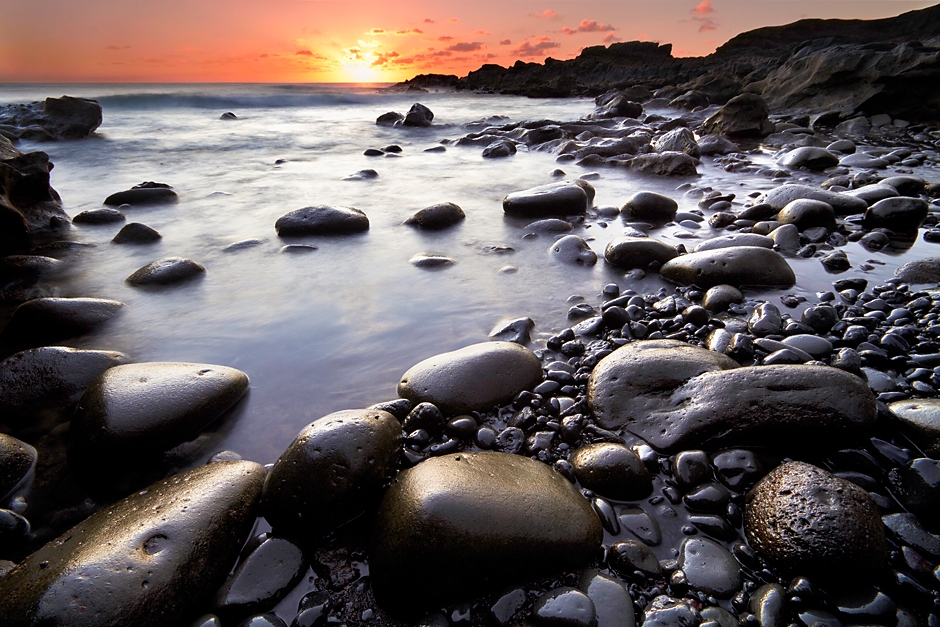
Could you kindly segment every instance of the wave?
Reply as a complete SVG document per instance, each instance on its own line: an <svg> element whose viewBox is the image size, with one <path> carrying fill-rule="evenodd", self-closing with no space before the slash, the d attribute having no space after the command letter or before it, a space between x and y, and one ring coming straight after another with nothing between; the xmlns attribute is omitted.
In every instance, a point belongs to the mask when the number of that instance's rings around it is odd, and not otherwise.
<svg viewBox="0 0 940 627"><path fill-rule="evenodd" d="M291 107L331 107L345 105L367 104L382 96L378 93L369 93L362 88L312 88L302 89L297 86L282 86L268 89L267 93L235 93L137 92L105 95L96 97L104 109L141 110L150 110L184 108L227 110Z"/></svg>

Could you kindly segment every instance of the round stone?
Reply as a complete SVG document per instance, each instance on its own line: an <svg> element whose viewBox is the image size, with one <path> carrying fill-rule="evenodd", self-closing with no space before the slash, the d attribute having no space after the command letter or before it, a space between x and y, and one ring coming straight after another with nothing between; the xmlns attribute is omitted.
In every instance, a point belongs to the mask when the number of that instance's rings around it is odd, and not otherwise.
<svg viewBox="0 0 940 627"><path fill-rule="evenodd" d="M631 449L623 445L612 443L595 443L577 449L570 459L575 475L582 486L595 492L602 497L618 500L636 500L644 498L652 492L652 482L646 466Z"/></svg>

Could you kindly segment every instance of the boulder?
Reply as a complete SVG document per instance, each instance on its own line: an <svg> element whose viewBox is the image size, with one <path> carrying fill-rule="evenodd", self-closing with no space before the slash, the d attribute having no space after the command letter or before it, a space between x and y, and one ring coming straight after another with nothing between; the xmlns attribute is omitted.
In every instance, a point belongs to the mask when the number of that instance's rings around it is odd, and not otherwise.
<svg viewBox="0 0 940 627"><path fill-rule="evenodd" d="M831 205L823 201L801 198L790 202L779 212L776 219L782 224L793 224L802 232L809 228L816 227L823 227L828 231L834 231L836 226L835 214Z"/></svg>
<svg viewBox="0 0 940 627"><path fill-rule="evenodd" d="M693 132L687 128L679 127L669 131L653 140L651 144L654 150L659 153L672 151L684 153L694 158L699 158L702 154L701 148L696 141Z"/></svg>
<svg viewBox="0 0 940 627"><path fill-rule="evenodd" d="M765 203L778 210L782 210L785 206L794 200L803 198L821 201L830 205L837 216L842 216L865 212L868 206L867 202L859 198L850 195L833 192L810 186L795 184L786 184L768 191L764 196L757 199L757 203Z"/></svg>
<svg viewBox="0 0 940 627"><path fill-rule="evenodd" d="M805 443L810 440L819 445L862 436L873 428L877 412L874 398L864 381L835 367L802 365L771 365L736 368L737 363L722 354L693 347L685 348L646 341L622 347L600 362L588 381L588 401L599 423L606 429L623 427L659 450L670 452L692 447L714 447L732 444L760 446L789 441Z"/></svg>
<svg viewBox="0 0 940 627"><path fill-rule="evenodd" d="M70 221L62 206L60 196L49 184L49 173L53 167L45 152L33 152L14 156L0 160L0 254L8 254L12 252L24 252L30 247L33 236L45 233L57 233L69 230Z"/></svg>
<svg viewBox="0 0 940 627"><path fill-rule="evenodd" d="M573 181L562 181L508 194L503 200L503 210L508 215L529 218L563 217L568 215L583 214L587 209L590 203L586 190Z"/></svg>
<svg viewBox="0 0 940 627"><path fill-rule="evenodd" d="M22 487L28 482L35 468L37 460L37 452L34 447L9 435L0 433L0 507L5 507L9 499Z"/></svg>
<svg viewBox="0 0 940 627"><path fill-rule="evenodd" d="M0 579L0 613L7 627L51 626L90 627L129 625L152 627L187 624L223 583L255 521L255 507L265 477L262 465L242 460L205 465L161 481L99 511L29 557Z"/></svg>
<svg viewBox="0 0 940 627"><path fill-rule="evenodd" d="M732 597L740 589L742 582L741 570L738 562L730 552L715 541L708 538L686 538L679 548L679 566L691 587L715 597L725 599Z"/></svg>
<svg viewBox="0 0 940 627"><path fill-rule="evenodd" d="M446 415L458 415L476 411L488 411L494 406L510 400L521 391L530 389L542 381L541 363L532 351L512 342L485 342L428 358L409 369L402 377L398 385L398 395L416 403L425 402L433 403Z"/></svg>
<svg viewBox="0 0 940 627"><path fill-rule="evenodd" d="M668 151L659 153L642 154L627 160L630 168L642 173L658 176L678 176L683 177L696 176L698 173L696 167L699 161L683 152Z"/></svg>
<svg viewBox="0 0 940 627"><path fill-rule="evenodd" d="M0 362L0 422L33 415L44 409L61 409L77 401L89 384L107 369L128 362L127 356L119 352L81 349L54 346L33 349L17 353Z"/></svg>
<svg viewBox="0 0 940 627"><path fill-rule="evenodd" d="M785 259L779 254L769 248L750 246L736 246L692 253L680 256L669 261L660 268L660 273L663 278L681 285L696 285L706 289L722 283L735 286L788 287L795 284L795 275Z"/></svg>
<svg viewBox="0 0 940 627"><path fill-rule="evenodd" d="M706 107L711 103L708 95L702 92L694 90L689 90L675 97L668 103L670 107L683 109L691 111L700 107Z"/></svg>
<svg viewBox="0 0 940 627"><path fill-rule="evenodd" d="M507 157L517 153L516 144L506 139L500 139L490 144L483 150L482 155L483 158L496 158Z"/></svg>
<svg viewBox="0 0 940 627"><path fill-rule="evenodd" d="M591 490L600 496L611 499L635 501L649 496L653 488L649 473L643 461L629 448L623 445L614 443L595 443L575 449L570 459L575 476L582 487Z"/></svg>
<svg viewBox="0 0 940 627"><path fill-rule="evenodd" d="M376 119L376 125L389 126L393 126L403 121L405 116L400 113L396 112L388 112L381 115Z"/></svg>
<svg viewBox="0 0 940 627"><path fill-rule="evenodd" d="M652 238L624 236L611 240L605 250L605 258L610 264L627 269L641 268L646 269L653 263L659 266L679 255L674 247L664 242Z"/></svg>
<svg viewBox="0 0 940 627"><path fill-rule="evenodd" d="M278 459L265 480L262 502L262 514L277 532L291 533L313 542L375 505L387 480L394 474L400 453L402 426L398 419L386 411L365 409L340 411L320 418L303 429Z"/></svg>
<svg viewBox="0 0 940 627"><path fill-rule="evenodd" d="M301 547L288 539L277 537L266 537L252 550L240 560L238 566L215 596L215 609L220 615L234 618L273 607L296 586L309 568ZM250 540L244 552L253 544ZM200 623L190 623L190 627L194 627ZM210 627L220 627L219 623Z"/></svg>
<svg viewBox="0 0 940 627"><path fill-rule="evenodd" d="M370 225L368 218L361 210L349 207L318 205L295 210L281 217L276 221L275 227L278 235L282 237L312 235L330 235L362 232L368 230Z"/></svg>
<svg viewBox="0 0 940 627"><path fill-rule="evenodd" d="M753 233L731 233L733 234L717 236L700 243L694 247L693 252L697 253L704 251L743 246L759 247L771 249L774 243L770 237Z"/></svg>
<svg viewBox="0 0 940 627"><path fill-rule="evenodd" d="M775 127L768 117L770 111L767 104L763 98L757 94L745 93L734 97L730 100L717 112L704 121L702 127L705 134L723 135L734 138L739 137L763 137L773 132Z"/></svg>
<svg viewBox="0 0 940 627"><path fill-rule="evenodd" d="M940 283L940 257L931 257L908 262L899 267L895 272L896 276L905 283L923 284Z"/></svg>
<svg viewBox="0 0 940 627"><path fill-rule="evenodd" d="M897 231L916 231L924 222L928 213L928 203L922 199L912 197L898 196L881 200L868 207L864 215L863 226L867 229L882 227Z"/></svg>
<svg viewBox="0 0 940 627"><path fill-rule="evenodd" d="M843 584L864 579L876 579L887 561L887 546L879 508L865 490L824 470L803 462L789 462L777 467L762 479L747 495L744 514L744 527L749 543L759 557L784 575L803 575L822 582L837 581Z"/></svg>
<svg viewBox="0 0 940 627"><path fill-rule="evenodd" d="M884 199L901 195L896 188L888 184L878 183L863 186L859 188L847 191L846 194L854 196L866 201L870 205Z"/></svg>
<svg viewBox="0 0 940 627"><path fill-rule="evenodd" d="M621 213L624 219L643 220L650 220L658 222L665 222L674 219L678 208L678 203L670 197L653 192L641 191L633 194L621 208Z"/></svg>
<svg viewBox="0 0 940 627"><path fill-rule="evenodd" d="M740 147L735 143L723 136L711 134L703 136L698 139L698 143L702 156L719 155L724 155L739 151Z"/></svg>
<svg viewBox="0 0 940 627"><path fill-rule="evenodd" d="M133 222L125 225L113 238L112 242L118 244L142 244L151 243L159 240L163 237L158 231L142 223Z"/></svg>
<svg viewBox="0 0 940 627"><path fill-rule="evenodd" d="M26 139L49 140L60 140L81 139L88 136L102 124L102 108L98 102L90 99L63 96L59 98L47 97L45 101L26 104L16 104L0 106L0 125L6 125L10 130L13 137Z"/></svg>
<svg viewBox="0 0 940 627"><path fill-rule="evenodd" d="M140 268L126 278L126 282L133 286L152 286L156 285L163 286L179 283L196 278L204 274L206 270L204 266L192 260L180 257L166 257L150 263Z"/></svg>
<svg viewBox="0 0 940 627"><path fill-rule="evenodd" d="M447 228L460 222L466 218L464 211L456 203L446 202L426 207L418 211L405 221L406 224L426 230L437 230Z"/></svg>
<svg viewBox="0 0 940 627"><path fill-rule="evenodd" d="M822 147L804 146L787 152L781 159L781 164L787 167L794 168L803 168L811 170L822 170L839 165L839 157Z"/></svg>
<svg viewBox="0 0 940 627"><path fill-rule="evenodd" d="M168 184L153 182L144 182L126 190L112 194L105 199L104 204L108 206L119 206L123 205L140 206L170 204L178 202L178 195Z"/></svg>
<svg viewBox="0 0 940 627"><path fill-rule="evenodd" d="M82 335L90 332L113 317L123 307L122 303L116 301L92 298L40 298L28 301L18 306L0 336L0 344L2 351L8 354L26 349L49 344Z"/></svg>
<svg viewBox="0 0 940 627"><path fill-rule="evenodd" d="M125 215L116 209L108 208L102 208L98 209L94 209L81 212L72 219L73 224L83 224L96 225L116 223L125 221Z"/></svg>
<svg viewBox="0 0 940 627"><path fill-rule="evenodd" d="M940 399L931 398L897 401L888 406L892 413L899 419L901 428L912 440L918 444L925 453L935 459L940 459Z"/></svg>
<svg viewBox="0 0 940 627"><path fill-rule="evenodd" d="M71 452L75 460L88 465L135 465L148 462L161 453L194 437L233 406L247 391L249 383L247 375L233 368L201 364L152 362L120 365L106 370L88 386L78 403L69 430Z"/></svg>
<svg viewBox="0 0 940 627"><path fill-rule="evenodd" d="M552 258L566 264L584 266L592 266L596 264L597 256L586 241L577 235L566 235L557 240L549 247L548 251Z"/></svg>
<svg viewBox="0 0 940 627"><path fill-rule="evenodd" d="M411 126L426 127L431 125L434 115L430 109L419 103L414 103L404 117L402 124L405 126Z"/></svg>
<svg viewBox="0 0 940 627"><path fill-rule="evenodd" d="M463 600L513 584L523 584L530 579L584 566L594 557L604 536L600 521L578 489L548 465L521 456L488 452L456 454L431 458L399 474L381 501L375 521L370 550L370 575L377 602L387 611L399 614L411 614Z"/></svg>
<svg viewBox="0 0 940 627"><path fill-rule="evenodd" d="M643 113L643 106L638 102L632 101L626 93L614 96L596 109L589 117L599 119L619 117L637 118Z"/></svg>

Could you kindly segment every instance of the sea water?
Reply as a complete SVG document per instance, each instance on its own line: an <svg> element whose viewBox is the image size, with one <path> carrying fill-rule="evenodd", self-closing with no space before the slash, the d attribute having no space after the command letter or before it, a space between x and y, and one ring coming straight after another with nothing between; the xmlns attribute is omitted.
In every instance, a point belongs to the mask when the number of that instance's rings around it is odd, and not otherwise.
<svg viewBox="0 0 940 627"><path fill-rule="evenodd" d="M485 340L499 322L528 315L535 321L532 348L570 324L565 315L578 296L597 306L606 283L643 293L674 289L653 273L638 279L603 262L604 246L625 229L620 218L592 218L574 228L600 257L593 268L554 263L549 254L552 235L527 236L526 222L505 217L500 202L507 193L558 180L552 171L561 167L569 180L596 171L556 161L553 154L524 151L504 159L483 159L482 148L447 145L445 153L424 150L481 128L464 126L487 116L504 116L500 123L531 119L576 120L592 112L591 99L534 100L518 97L447 92L401 93L369 85L0 85L0 105L66 94L98 99L103 108L103 123L92 139L50 143L20 142L20 150L45 150L55 166L50 177L69 215L100 207L106 196L147 180L171 184L180 196L178 204L126 209L127 222L143 222L163 234L158 243L119 246L110 241L122 225L73 225L69 238L89 245L67 255L67 270L48 285L52 295L116 299L127 304L119 315L95 333L67 342L72 346L123 351L134 361L182 361L224 365L242 369L251 379L250 395L202 438L192 466L224 448L261 463L273 462L302 427L325 414L395 398L400 374L423 358ZM621 168L597 169L595 206L619 206L634 192L648 189L673 196L683 210L695 209L697 199L675 189L686 182L738 195L736 206L752 192L768 190L780 183L756 174L730 174L706 158L696 179L647 178ZM273 226L278 216L317 204L353 206L368 214L371 230L357 235L279 239ZM124 283L127 276L150 261L169 256L191 257L208 269L203 279L159 289L139 289ZM854 267L873 259L874 271L852 271L879 283L907 259L935 254L933 246L920 240L910 250L871 252L854 243L846 247ZM402 224L416 210L442 201L461 205L467 220L443 232L423 232ZM789 292L814 299L833 279L816 259L788 259L800 279ZM431 128L394 128L375 125L375 118L388 111L405 112L418 101L436 114ZM719 234L706 224L694 232L671 225L650 234L691 249L697 242ZM456 260L455 265L430 271L408 263L416 253L443 254ZM400 156L366 157L364 149L400 145ZM311 244L317 250L291 255L280 251L286 243ZM342 180L365 167L379 173L374 180ZM245 239L261 239L257 245L226 253L226 246ZM749 294L779 302L780 291ZM773 163L767 150L751 160ZM237 120L219 119L224 112L235 112Z"/></svg>

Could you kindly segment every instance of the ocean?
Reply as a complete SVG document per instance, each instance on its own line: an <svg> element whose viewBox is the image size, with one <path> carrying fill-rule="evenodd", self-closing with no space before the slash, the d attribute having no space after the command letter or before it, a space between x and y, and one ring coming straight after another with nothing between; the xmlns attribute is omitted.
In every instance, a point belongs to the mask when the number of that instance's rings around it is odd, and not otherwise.
<svg viewBox="0 0 940 627"><path fill-rule="evenodd" d="M705 158L698 179L669 179L641 176L624 169L587 169L555 162L555 155L524 151L504 159L482 159L482 148L447 145L445 153L424 150L482 127L465 125L495 115L498 123L532 119L575 120L594 110L592 99L533 100L520 97L447 92L407 93L388 91L380 85L10 85L0 86L0 105L66 95L96 98L102 105L104 122L92 139L53 143L20 142L20 150L46 150L55 166L50 177L70 216L101 205L106 196L147 180L168 183L180 194L179 204L126 210L127 222L143 222L163 234L159 242L143 246L115 245L110 241L121 225L73 225L70 238L91 245L70 253L66 271L52 280L52 294L116 299L127 307L98 332L70 342L73 346L123 351L134 361L183 361L233 366L250 375L251 391L234 412L203 435L187 465L197 465L225 448L261 463L273 462L303 426L326 414L395 398L400 375L428 356L484 341L499 322L526 316L534 319L533 349L570 324L565 313L580 297L596 307L606 283L643 293L675 289L653 274L639 279L603 262L604 247L625 228L620 218L591 218L574 229L600 257L593 268L554 263L547 252L554 238L527 232L526 222L504 217L500 202L507 193L558 180L551 172L560 167L569 179L595 172L596 206L619 206L634 192L648 189L673 196L683 211L695 209L697 200L676 189L683 182L738 194L735 205L780 183L764 175L730 173ZM371 230L358 235L280 240L273 229L278 216L316 204L354 206L369 215ZM204 279L157 290L133 288L123 280L140 266L166 256L190 257L208 268ZM909 250L871 252L852 242L845 249L855 265L873 260L870 281L887 279L902 261L935 254L935 245L919 240ZM462 206L468 219L450 230L426 233L401 224L416 210L443 201ZM826 274L818 259L790 258L799 280L789 292L810 300L839 276ZM418 101L436 114L431 128L389 128L374 123L386 111L405 112ZM694 233L673 224L650 234L688 247L718 233L706 224ZM453 266L432 270L415 267L408 260L417 253L443 254L457 261ZM400 157L366 157L364 149L400 145ZM292 254L280 251L286 243L312 244L317 250ZM376 180L343 180L365 167L378 171ZM226 253L228 244L258 238L258 245ZM772 152L758 149L751 161L772 165ZM779 303L781 292L749 293ZM235 112L238 120L220 120L224 112ZM824 175L807 175L807 182L818 184Z"/></svg>

